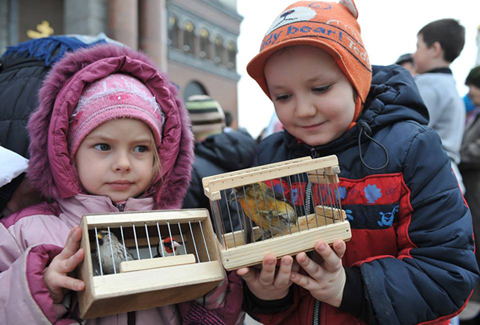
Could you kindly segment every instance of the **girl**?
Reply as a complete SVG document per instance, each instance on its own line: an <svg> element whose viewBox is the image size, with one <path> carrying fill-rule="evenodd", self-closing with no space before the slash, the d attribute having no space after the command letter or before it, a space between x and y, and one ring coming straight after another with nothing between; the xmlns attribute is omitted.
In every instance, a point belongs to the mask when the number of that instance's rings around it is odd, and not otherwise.
<svg viewBox="0 0 480 325"><path fill-rule="evenodd" d="M84 258L85 252L80 247L81 229L77 226L84 214L161 209L179 209L189 183L193 153L193 142L187 115L174 87L145 56L126 48L112 45L101 45L68 55L57 64L47 78L40 92L40 106L30 119L28 127L31 138L29 176L32 183L49 201L26 209L1 220L0 231L0 323L70 323L78 320L76 298L71 292L84 290L86 284L70 275ZM202 304L193 302L123 314L92 320L91 323L126 324L137 322L141 324L220 323L236 324L241 302L241 286L232 273L232 283L225 281L206 297ZM229 309L224 309L228 297Z"/></svg>

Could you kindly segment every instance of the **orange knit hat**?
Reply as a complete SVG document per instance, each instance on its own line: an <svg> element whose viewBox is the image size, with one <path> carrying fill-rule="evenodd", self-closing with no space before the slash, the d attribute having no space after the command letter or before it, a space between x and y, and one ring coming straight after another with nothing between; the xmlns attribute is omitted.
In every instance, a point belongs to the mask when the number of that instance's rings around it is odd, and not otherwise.
<svg viewBox="0 0 480 325"><path fill-rule="evenodd" d="M313 46L321 49L331 55L342 71L356 90L357 95L354 118L351 127L360 114L370 88L372 75L371 65L360 35L360 27L357 21L358 12L353 0L340 0L340 3L313 1L299 1L286 8L275 20L263 39L260 51L248 64L247 69L250 76L255 79L266 94L270 97L267 83L264 74L264 67L270 56L279 49L290 46L302 45Z"/></svg>

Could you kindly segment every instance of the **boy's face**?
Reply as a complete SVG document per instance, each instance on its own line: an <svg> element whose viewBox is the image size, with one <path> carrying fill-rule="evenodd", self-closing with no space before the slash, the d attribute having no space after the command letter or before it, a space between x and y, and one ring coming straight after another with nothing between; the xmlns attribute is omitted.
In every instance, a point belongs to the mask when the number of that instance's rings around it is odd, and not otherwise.
<svg viewBox="0 0 480 325"><path fill-rule="evenodd" d="M435 47L428 47L426 43L424 42L422 34L417 35L417 45L416 52L412 55L414 59L416 71L418 73L424 73L432 69L431 64L434 58L435 54Z"/></svg>
<svg viewBox="0 0 480 325"><path fill-rule="evenodd" d="M472 101L475 106L476 107L480 107L480 88L475 86L476 85L469 84L469 91L468 95Z"/></svg>
<svg viewBox="0 0 480 325"><path fill-rule="evenodd" d="M325 52L317 48L308 46L296 46L280 50L271 56L265 66L265 76L274 106L279 119L287 131L310 146L324 145L341 136L348 128L353 120L355 110L354 91L351 84L331 57Z"/></svg>
<svg viewBox="0 0 480 325"><path fill-rule="evenodd" d="M96 195L104 195L110 197L113 202L119 202L124 201L131 197L136 197L145 191L152 181L154 174L153 168L154 154L152 150L156 150L150 128L143 122L133 119L116 119L102 124L85 137L79 148L75 158L77 171L82 185L88 193Z"/></svg>

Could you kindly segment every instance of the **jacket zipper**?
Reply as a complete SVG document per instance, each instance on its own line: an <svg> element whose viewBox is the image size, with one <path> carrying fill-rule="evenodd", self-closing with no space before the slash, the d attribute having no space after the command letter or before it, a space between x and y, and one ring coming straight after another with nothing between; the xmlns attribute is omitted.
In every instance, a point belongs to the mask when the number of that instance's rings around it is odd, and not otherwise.
<svg viewBox="0 0 480 325"><path fill-rule="evenodd" d="M320 311L320 301L316 300L315 301L314 309L313 320L312 325L319 325Z"/></svg>

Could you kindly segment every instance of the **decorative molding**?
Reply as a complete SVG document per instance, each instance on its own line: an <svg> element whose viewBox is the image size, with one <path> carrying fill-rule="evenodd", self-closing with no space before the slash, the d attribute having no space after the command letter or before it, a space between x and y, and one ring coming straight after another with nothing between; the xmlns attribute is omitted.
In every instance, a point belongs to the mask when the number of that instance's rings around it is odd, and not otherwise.
<svg viewBox="0 0 480 325"><path fill-rule="evenodd" d="M240 80L240 75L235 71L229 70L225 67L216 65L215 63L211 61L198 58L186 53L181 50L173 48L168 48L168 59L181 64L186 65L193 68L231 80L236 81Z"/></svg>
<svg viewBox="0 0 480 325"><path fill-rule="evenodd" d="M199 36L200 32L203 28L207 29L209 33L209 38L211 42L214 42L217 35L220 35L224 41L224 44L227 44L231 42L237 44L237 40L239 35L201 17L196 14L191 12L172 3L167 4L167 12L169 16L172 15L177 18L177 24L179 28L183 30L186 22L189 21L194 25L194 31L195 35Z"/></svg>

